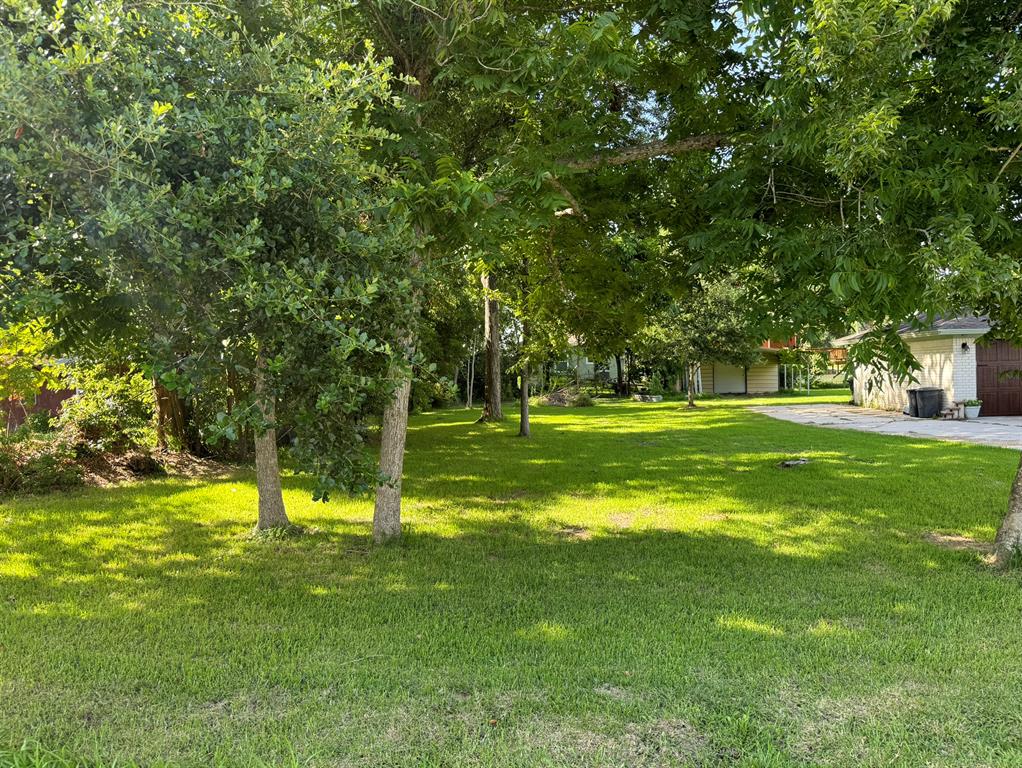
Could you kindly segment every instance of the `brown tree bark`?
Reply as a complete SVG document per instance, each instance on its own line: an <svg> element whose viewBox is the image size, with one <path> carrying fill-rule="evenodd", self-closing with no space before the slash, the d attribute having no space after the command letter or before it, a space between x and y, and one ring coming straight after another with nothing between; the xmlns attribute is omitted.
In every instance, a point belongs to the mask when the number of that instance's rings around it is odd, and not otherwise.
<svg viewBox="0 0 1022 768"><path fill-rule="evenodd" d="M258 493L258 511L257 530L266 530L272 528L285 528L291 526L283 501L276 440L275 415L275 396L268 387L265 361L260 353L256 361L256 366L253 382L253 394L263 420L268 426L260 430L256 430L254 442L255 450L256 481Z"/></svg>
<svg viewBox="0 0 1022 768"><path fill-rule="evenodd" d="M707 150L714 149L729 142L729 136L722 134L707 134L687 137L676 141L656 140L646 143L597 153L591 157L581 160L562 160L561 164L570 169L578 171L585 171L607 166L618 166L662 156L676 155L691 151Z"/></svg>
<svg viewBox="0 0 1022 768"><path fill-rule="evenodd" d="M174 392L169 390L154 378L154 393L157 409L157 440L159 449L166 450L173 441L179 449L189 449L187 430L188 416L181 398Z"/></svg>
<svg viewBox="0 0 1022 768"><path fill-rule="evenodd" d="M624 373L622 361L622 357L619 353L614 355L617 371L617 394L619 397L625 394L624 379Z"/></svg>
<svg viewBox="0 0 1022 768"><path fill-rule="evenodd" d="M493 279L488 275L482 275L482 285L487 294L484 300L485 376L484 408L479 422L498 422L503 420L501 384L500 313L500 305L489 292L493 289Z"/></svg>
<svg viewBox="0 0 1022 768"><path fill-rule="evenodd" d="M995 562L998 567L1005 567L1012 564L1013 560L1022 557L1022 457L1011 491L1007 513L998 531L995 542Z"/></svg>
<svg viewBox="0 0 1022 768"><path fill-rule="evenodd" d="M696 381L697 365L693 363L687 363L686 365L688 372L688 403L687 407L692 408L697 407L695 401Z"/></svg>
<svg viewBox="0 0 1022 768"><path fill-rule="evenodd" d="M530 426L529 397L530 384L529 380L531 367L527 357L522 365L520 395L520 417L519 436L526 438L531 437ZM529 333L529 327L527 322L523 322L523 349L527 345Z"/></svg>
<svg viewBox="0 0 1022 768"><path fill-rule="evenodd" d="M166 420L163 406L160 395L160 385L155 375L152 380L153 386L153 393L156 409L156 431L157 449L162 451L166 450L168 446L166 430Z"/></svg>
<svg viewBox="0 0 1022 768"><path fill-rule="evenodd" d="M401 534L401 487L409 411L409 401L412 384L412 370L395 364L391 372L392 378L399 379L398 385L384 409L381 427L381 440L379 470L383 481L377 486L374 506L373 537L377 544L399 539ZM412 293L413 315L403 337L405 361L409 365L414 355L416 340L415 324L418 320L420 295L416 292ZM423 265L423 255L413 249L409 263L412 270L420 270ZM422 236L422 230L416 225L416 236Z"/></svg>
<svg viewBox="0 0 1022 768"><path fill-rule="evenodd" d="M374 510L373 527L373 540L379 544L397 540L401 534L401 503L403 464L405 450L411 382L411 378L401 372L402 378L390 401L385 408L383 416L379 465L381 474L387 480L377 487Z"/></svg>

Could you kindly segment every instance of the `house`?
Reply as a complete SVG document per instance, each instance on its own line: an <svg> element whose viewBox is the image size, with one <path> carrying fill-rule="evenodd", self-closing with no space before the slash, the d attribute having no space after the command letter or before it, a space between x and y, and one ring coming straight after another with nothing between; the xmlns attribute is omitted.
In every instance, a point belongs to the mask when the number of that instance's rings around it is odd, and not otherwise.
<svg viewBox="0 0 1022 768"><path fill-rule="evenodd" d="M907 389L915 387L936 387L943 390L943 407L950 407L952 403L975 399L983 400L982 415L987 416L1022 416L1022 377L1016 374L1022 367L1022 348L1001 340L985 338L991 327L986 318L967 315L951 317L938 317L929 322L922 316L899 327L898 332L922 367L915 375L916 381L901 382L885 374L879 377L880 386L869 387L869 382L877 380L875 368L869 367L857 369L853 377L853 400L856 404L880 409L905 411L908 403ZM867 333L863 331L838 339L834 346L849 347Z"/></svg>
<svg viewBox="0 0 1022 768"><path fill-rule="evenodd" d="M16 429L27 420L29 415L40 412L46 412L52 417L56 417L59 413L63 402L76 394L76 390L65 388L53 390L44 387L33 398L31 404L15 398L0 401L0 417L8 433Z"/></svg>
<svg viewBox="0 0 1022 768"><path fill-rule="evenodd" d="M757 394L777 392L782 388L782 375L779 356L783 350L795 345L795 339L783 342L765 341L758 351L762 360L748 368L718 363L705 363L700 366L696 382L696 394ZM617 360L612 358L604 362L590 360L578 347L574 347L565 359L553 363L554 374L574 376L578 381L588 382L601 379L610 383L617 379ZM682 386L688 385L683 379Z"/></svg>

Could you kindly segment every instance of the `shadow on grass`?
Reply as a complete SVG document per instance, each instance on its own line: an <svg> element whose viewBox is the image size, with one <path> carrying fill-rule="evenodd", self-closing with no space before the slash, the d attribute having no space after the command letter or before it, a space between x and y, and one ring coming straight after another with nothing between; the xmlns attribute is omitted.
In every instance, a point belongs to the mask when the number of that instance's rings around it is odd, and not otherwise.
<svg viewBox="0 0 1022 768"><path fill-rule="evenodd" d="M793 760L827 753L839 764L860 752L828 741L830 731L815 721L822 698L875 696L907 681L925 687L960 676L962 688L912 705L877 703L869 755L879 761L886 727L904 728L914 755L968 747L971 732L943 742L915 726L950 712L963 722L1006 723L998 708L1018 691L1004 687L1022 602L1016 580L993 577L977 568L974 553L939 550L918 534L930 528L973 529L993 525L1015 461L1008 451L817 430L722 407L687 411L604 404L590 411L538 409L532 441L513 438L514 425L476 425L461 411L420 417L410 435L406 490L413 520L403 544L380 549L368 545L369 503L303 507L301 520L320 530L286 542L247 541L254 494L244 477L202 484L162 482L25 501L0 509L0 660L0 744L29 738L110 759L232 765L283 762L295 754L316 765L336 759L412 765L490 754L493 764L535 765L557 754L554 743L524 736L546 731L569 743L563 764L601 763L565 735L565 723L583 723L594 738L640 723L685 721L720 755L752 755L768 747ZM617 505L632 518L615 522L613 511L582 520L578 507ZM671 512L698 503L711 519L678 522ZM806 467L780 471L778 459L809 455ZM414 515L437 505L442 527ZM309 488L305 480L291 478L292 496Z"/></svg>

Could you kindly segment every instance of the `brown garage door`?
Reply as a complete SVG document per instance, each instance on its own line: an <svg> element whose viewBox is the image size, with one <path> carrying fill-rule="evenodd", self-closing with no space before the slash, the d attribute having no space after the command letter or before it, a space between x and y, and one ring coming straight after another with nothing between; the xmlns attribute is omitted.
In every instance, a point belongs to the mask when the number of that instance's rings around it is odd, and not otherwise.
<svg viewBox="0 0 1022 768"><path fill-rule="evenodd" d="M1019 372L1022 367L1022 347L1013 346L1004 341L993 341L977 345L977 374L978 396L983 402L981 414L985 416L999 416L1022 415L1022 376Z"/></svg>

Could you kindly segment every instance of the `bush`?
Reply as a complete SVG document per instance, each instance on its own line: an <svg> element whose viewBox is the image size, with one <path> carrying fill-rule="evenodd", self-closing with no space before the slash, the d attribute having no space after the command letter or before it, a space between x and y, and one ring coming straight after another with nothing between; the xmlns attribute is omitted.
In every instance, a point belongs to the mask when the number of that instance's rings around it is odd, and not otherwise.
<svg viewBox="0 0 1022 768"><path fill-rule="evenodd" d="M11 438L0 440L0 492L43 492L51 490L71 488L83 484L82 470L76 462L76 452L74 447L61 433L43 437L36 436Z"/></svg>
<svg viewBox="0 0 1022 768"><path fill-rule="evenodd" d="M419 412L445 407L457 402L460 395L452 379L442 377L436 378L424 378L418 378L414 381L410 398L410 411Z"/></svg>
<svg viewBox="0 0 1022 768"><path fill-rule="evenodd" d="M151 382L140 373L111 375L101 366L74 369L72 378L79 393L63 403L58 426L74 440L82 453L120 452L135 446L151 445L155 443L154 419L155 407Z"/></svg>
<svg viewBox="0 0 1022 768"><path fill-rule="evenodd" d="M595 406L595 401L589 392L581 391L571 399L570 404L573 407L590 407Z"/></svg>

